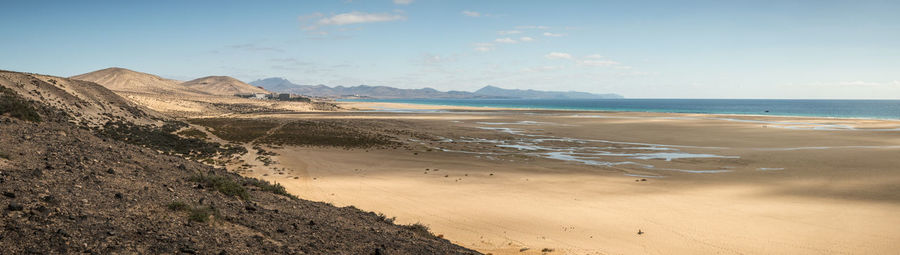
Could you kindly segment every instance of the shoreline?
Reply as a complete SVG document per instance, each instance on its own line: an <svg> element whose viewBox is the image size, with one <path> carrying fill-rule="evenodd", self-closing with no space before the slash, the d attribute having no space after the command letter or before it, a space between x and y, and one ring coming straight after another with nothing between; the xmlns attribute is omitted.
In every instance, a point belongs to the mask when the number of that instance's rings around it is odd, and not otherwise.
<svg viewBox="0 0 900 255"><path fill-rule="evenodd" d="M900 218L892 213L900 208L900 175L892 168L900 162L894 155L900 150L895 138L900 130L876 131L862 128L900 127L900 121L810 118L805 116L781 129L757 121L787 121L780 116L757 116L737 118L724 115L616 112L464 108L441 111L442 107L401 104L354 104L358 106L429 108L431 112L350 111L301 114L253 114L233 116L250 120L339 123L368 132L398 135L404 146L377 149L283 146L265 148L280 155L272 157L276 165L254 167L242 175L280 183L291 193L306 199L361 208L397 217L398 223L409 224L420 222L459 245L494 254L538 254L546 247L560 254L632 253L790 253L855 252L876 253L900 247L882 239L900 236L900 231L887 227L900 224ZM845 125L860 129L822 130L815 127ZM824 211L843 211L837 219L818 213ZM258 155L251 153L244 156L249 163ZM601 117L578 117L579 113Z"/></svg>
<svg viewBox="0 0 900 255"><path fill-rule="evenodd" d="M491 112L506 111L524 114L553 113L569 113L573 114L584 113L602 113L618 115L638 115L634 117L644 117L658 115L663 118L668 117L683 117L687 118L727 120L731 117L748 117L744 119L732 119L739 122L743 121L750 122L758 121L761 125L771 124L778 125L829 125L829 123L768 123L758 120L769 118L783 120L796 119L816 121L871 122L892 123L891 128L886 129L872 128L861 128L839 129L843 131L900 131L900 119L860 118L836 117L798 116L776 115L732 114L706 113L689 113L667 112L637 111L582 110L565 110L538 108L515 108L439 105L406 103L366 102L337 102L341 107L362 108L356 111L347 111L353 113L382 113L386 114L397 113L414 113L425 114L430 113L463 114L468 110L483 112ZM392 106L388 109L408 109L414 111L396 111L386 110L378 106ZM582 116L587 119L592 116ZM828 129L819 129L833 131Z"/></svg>
<svg viewBox="0 0 900 255"><path fill-rule="evenodd" d="M335 100L334 102L339 105L348 104L352 105L381 104L392 105L402 107L398 109L414 109L418 110L431 109L451 109L492 111L501 110L542 111L588 112L630 113L652 113L675 114L691 114L710 115L733 116L766 117L805 118L839 119L856 120L875 120L900 121L900 117L892 118L866 117L820 116L822 115L788 115L736 113L689 112L663 111L639 110L616 110L594 109L562 108L545 108L523 107L502 107L480 106L453 105L447 104L437 104L402 102L374 101L351 101ZM894 101L892 100L880 100L883 101Z"/></svg>

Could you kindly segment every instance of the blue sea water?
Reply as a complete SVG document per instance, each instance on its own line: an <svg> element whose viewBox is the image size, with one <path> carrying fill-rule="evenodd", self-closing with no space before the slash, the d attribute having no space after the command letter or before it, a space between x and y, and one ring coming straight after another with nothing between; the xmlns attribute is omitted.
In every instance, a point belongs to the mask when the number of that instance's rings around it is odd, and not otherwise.
<svg viewBox="0 0 900 255"><path fill-rule="evenodd" d="M700 113L713 114L735 114L758 115L857 118L888 119L900 119L900 100L791 100L769 99L356 99L343 101L404 103L417 104L486 107L519 108L565 110L633 111L638 112Z"/></svg>

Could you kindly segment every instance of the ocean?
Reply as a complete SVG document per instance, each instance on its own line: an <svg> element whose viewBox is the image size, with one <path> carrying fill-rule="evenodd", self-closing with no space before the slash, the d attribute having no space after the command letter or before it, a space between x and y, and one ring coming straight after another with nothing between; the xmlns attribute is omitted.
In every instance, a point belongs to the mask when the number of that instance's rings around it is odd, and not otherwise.
<svg viewBox="0 0 900 255"><path fill-rule="evenodd" d="M611 111L689 113L725 114L792 116L886 119L900 119L900 100L793 100L771 99L351 99L340 101L405 103L416 104L485 107L520 108L564 110L586 110Z"/></svg>

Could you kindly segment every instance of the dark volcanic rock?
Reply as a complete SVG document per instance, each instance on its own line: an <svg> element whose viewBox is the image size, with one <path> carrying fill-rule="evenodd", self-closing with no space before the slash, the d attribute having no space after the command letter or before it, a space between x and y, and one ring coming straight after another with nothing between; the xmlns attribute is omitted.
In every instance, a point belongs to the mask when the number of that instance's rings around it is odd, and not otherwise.
<svg viewBox="0 0 900 255"><path fill-rule="evenodd" d="M255 181L173 155L159 153L155 150L117 140L110 136L98 137L96 131L85 124L74 121L59 121L41 110L42 121L29 121L0 114L0 153L14 157L0 158L0 202L6 205L0 213L0 254L58 254L62 253L131 254L161 254L184 253L207 254L373 254L378 246L382 254L477 254L477 252L455 245L444 239L403 226L384 221L375 214L350 207L339 208L328 204L308 201L249 187ZM53 77L58 84L68 83L64 78ZM198 181L197 174L201 172L208 182ZM90 127L104 126L104 122L92 122ZM0 86L8 86L4 78L0 76ZM116 121L124 121L128 118L109 118ZM44 87L51 83L34 82ZM69 110L78 108L69 104ZM202 188L193 188L202 183Z"/></svg>

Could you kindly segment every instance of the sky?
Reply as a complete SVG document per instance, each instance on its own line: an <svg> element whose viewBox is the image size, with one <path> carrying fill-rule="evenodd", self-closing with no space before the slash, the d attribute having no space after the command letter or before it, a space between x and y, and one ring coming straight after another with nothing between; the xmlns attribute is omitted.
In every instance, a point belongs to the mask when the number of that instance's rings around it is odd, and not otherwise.
<svg viewBox="0 0 900 255"><path fill-rule="evenodd" d="M11 1L4 1L0 13L0 69L63 76L70 76L110 67L121 67L174 79L188 80L211 75L228 75L247 82L262 78L283 77L297 84L323 84L332 86L379 85L407 88L474 91L486 85L520 89L565 90L621 94L629 98L900 99L900 1L599 1L571 1L361 0L303 1Z"/></svg>

